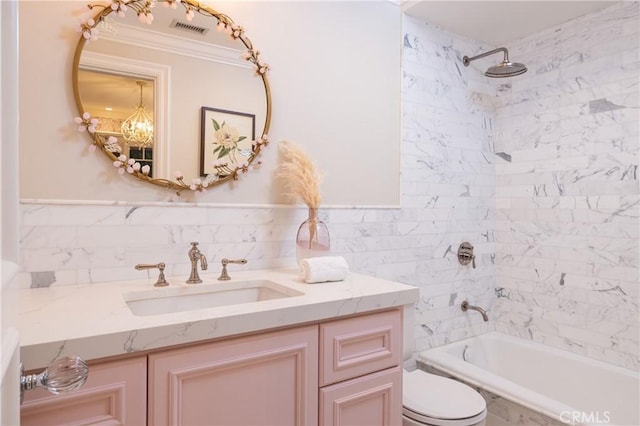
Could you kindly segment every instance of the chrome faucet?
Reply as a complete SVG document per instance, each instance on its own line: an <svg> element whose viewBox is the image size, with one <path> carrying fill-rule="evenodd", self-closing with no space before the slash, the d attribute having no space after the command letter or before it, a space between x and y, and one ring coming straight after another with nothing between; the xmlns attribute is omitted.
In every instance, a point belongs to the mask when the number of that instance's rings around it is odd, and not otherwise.
<svg viewBox="0 0 640 426"><path fill-rule="evenodd" d="M461 305L461 309L464 313L468 310L473 310L477 311L481 314L484 321L488 323L488 316L486 312L483 308L469 304L469 302L465 300L466 301L463 301Z"/></svg>
<svg viewBox="0 0 640 426"><path fill-rule="evenodd" d="M189 279L185 282L190 284L197 283L201 283L202 279L199 277L198 272L197 265L198 267L198 261L200 261L202 270L207 270L207 261L205 255L201 253L199 249L197 248L198 242L191 242L192 246L188 253L189 259L191 263L191 270Z"/></svg>
<svg viewBox="0 0 640 426"><path fill-rule="evenodd" d="M221 261L222 267L221 275L219 276L218 280L227 281L225 280L230 280L231 278L228 274L227 269L227 265L231 263L232 264L246 264L248 260L244 259L232 260L225 258L224 257Z"/></svg>

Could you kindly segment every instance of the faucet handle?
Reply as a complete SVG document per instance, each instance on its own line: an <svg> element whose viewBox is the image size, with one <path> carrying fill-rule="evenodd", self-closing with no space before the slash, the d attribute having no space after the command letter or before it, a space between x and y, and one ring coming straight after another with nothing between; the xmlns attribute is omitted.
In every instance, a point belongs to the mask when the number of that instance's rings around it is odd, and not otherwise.
<svg viewBox="0 0 640 426"><path fill-rule="evenodd" d="M157 264L139 264L135 265L135 269L138 270L154 269L155 268L159 269L159 275L157 280L154 286L159 287L167 286L170 284L166 280L164 273L165 267L166 267L165 263L161 262Z"/></svg>
<svg viewBox="0 0 640 426"><path fill-rule="evenodd" d="M231 263L232 264L246 264L247 260L243 258L242 259L232 260L227 258L223 258L221 261L222 267L221 275L217 279L223 281L230 280L231 278L228 274L227 269L227 265Z"/></svg>
<svg viewBox="0 0 640 426"><path fill-rule="evenodd" d="M233 264L246 264L248 261L246 259L242 258L243 259L232 260L227 258L223 258L221 261L222 265Z"/></svg>
<svg viewBox="0 0 640 426"><path fill-rule="evenodd" d="M469 242L464 242L460 244L458 249L457 256L460 264L465 265L472 263L472 266L475 270L476 266L474 248Z"/></svg>

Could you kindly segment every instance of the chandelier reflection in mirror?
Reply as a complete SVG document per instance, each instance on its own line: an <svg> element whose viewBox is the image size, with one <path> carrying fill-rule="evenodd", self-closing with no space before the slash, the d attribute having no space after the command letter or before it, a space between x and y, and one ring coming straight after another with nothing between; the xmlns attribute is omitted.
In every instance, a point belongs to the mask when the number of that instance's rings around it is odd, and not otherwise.
<svg viewBox="0 0 640 426"><path fill-rule="evenodd" d="M91 150L99 148L110 158L120 174L128 173L137 178L162 187L177 190L178 196L182 190L205 192L208 187L232 180L237 180L240 173L245 173L252 167L261 163L254 160L262 148L269 144L267 133L269 129L271 112L270 90L267 78L269 66L260 59L260 53L246 36L243 28L235 23L229 16L218 12L202 2L195 0L112 0L87 5L91 11L97 11L96 15L81 22L78 29L81 34L75 53L73 70L74 94L80 115L74 119L80 132L88 132L92 139ZM213 165L215 171L210 173L203 179L193 179L190 184L185 182L181 172L175 171L175 180L153 178L149 176L149 166L143 166L135 160L123 154L114 136L107 136L98 131L99 119L93 117L83 108L78 89L78 66L83 48L85 44L98 39L99 27L111 13L124 17L126 13L135 13L141 23L151 25L153 21L152 9L159 4L175 9L184 8L186 21L191 21L196 13L216 19L215 29L228 35L230 39L240 41L246 49L242 54L242 59L252 64L254 68L254 75L262 79L267 99L265 125L261 136L252 141L250 150L245 160L239 163L229 162L219 162ZM153 146L153 123L144 109L142 98L143 87L141 83L140 88L140 103L134 114L125 121L122 128L123 136L132 146Z"/></svg>
<svg viewBox="0 0 640 426"><path fill-rule="evenodd" d="M144 81L136 81L136 83L140 88L140 96L139 103L132 115L127 118L122 124L121 129L124 138L131 145L139 147L149 147L153 145L153 123L145 109L143 101L143 89L146 84Z"/></svg>

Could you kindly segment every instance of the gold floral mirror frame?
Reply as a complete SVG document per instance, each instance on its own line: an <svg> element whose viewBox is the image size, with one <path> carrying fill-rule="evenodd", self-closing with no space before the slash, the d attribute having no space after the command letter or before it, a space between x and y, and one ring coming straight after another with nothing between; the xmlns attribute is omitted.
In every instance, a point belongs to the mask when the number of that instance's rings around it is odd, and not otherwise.
<svg viewBox="0 0 640 426"><path fill-rule="evenodd" d="M108 2L87 4L90 10L98 10L96 14L82 22L79 28L80 36L74 55L72 73L74 96L79 114L75 119L79 131L88 133L92 140L89 150L101 149L109 158L120 174L129 174L138 179L158 186L177 191L178 195L183 191L205 192L208 188L233 180L238 180L240 173L245 173L252 167L260 164L260 161L254 161L264 146L268 145L268 134L271 117L271 96L267 73L270 67L259 58L259 51L255 49L250 39L246 36L243 28L233 22L231 18L198 1L190 0L112 0ZM176 174L176 180L153 178L148 175L149 171L148 166L142 166L133 159L128 158L119 152L116 138L112 136L108 137L96 131L99 121L84 110L81 100L78 79L81 55L85 44L97 39L97 27L112 13L122 16L127 13L136 13L142 23L151 24L153 20L153 7L161 4L176 9L183 7L187 21L191 20L196 13L216 19L216 30L225 32L233 40L240 40L246 49L242 55L243 59L253 64L256 76L262 79L266 96L266 111L264 128L260 136L251 142L251 155L241 163L232 164L221 162L213 165L215 172L207 175L205 179L195 178L190 184L185 182L183 176Z"/></svg>

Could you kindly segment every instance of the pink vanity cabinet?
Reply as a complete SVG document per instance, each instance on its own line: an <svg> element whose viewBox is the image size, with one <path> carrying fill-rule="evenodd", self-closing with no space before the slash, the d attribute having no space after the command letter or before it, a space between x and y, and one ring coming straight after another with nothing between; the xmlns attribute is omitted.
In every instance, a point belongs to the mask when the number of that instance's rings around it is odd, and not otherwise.
<svg viewBox="0 0 640 426"><path fill-rule="evenodd" d="M67 395L52 396L44 391L28 392L22 410L22 425L70 425L88 424L171 426L217 425L304 426L323 425L350 426L374 426L401 425L401 401L402 309L395 309L370 313L334 320L180 347L154 351L135 357L90 365L89 380L83 388Z"/></svg>
<svg viewBox="0 0 640 426"><path fill-rule="evenodd" d="M65 395L54 395L41 388L25 392L23 405L21 407L21 426L76 425L146 425L147 371L147 357L143 355L135 357L89 365L90 374L87 381L81 389Z"/></svg>

